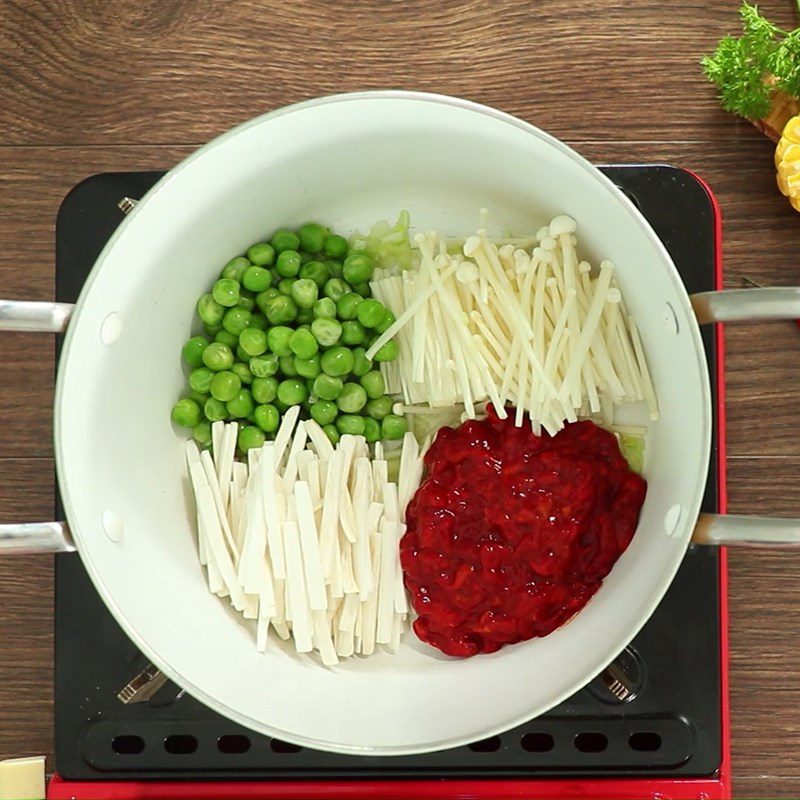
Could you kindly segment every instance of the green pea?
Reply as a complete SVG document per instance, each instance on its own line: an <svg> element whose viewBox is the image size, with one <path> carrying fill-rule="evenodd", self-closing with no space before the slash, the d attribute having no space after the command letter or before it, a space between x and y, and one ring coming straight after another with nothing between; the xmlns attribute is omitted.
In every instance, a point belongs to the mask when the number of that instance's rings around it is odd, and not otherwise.
<svg viewBox="0 0 800 800"><path fill-rule="evenodd" d="M340 297L337 303L337 309L338 315L341 320L355 320L357 312L357 307L363 302L363 298L352 292L350 292Z"/></svg>
<svg viewBox="0 0 800 800"><path fill-rule="evenodd" d="M182 355L184 359L190 366L199 367L202 363L202 355L209 343L207 338L200 336L194 336L185 343L182 349Z"/></svg>
<svg viewBox="0 0 800 800"><path fill-rule="evenodd" d="M321 373L321 356L317 353L307 359L299 357L295 358L295 368L300 376L306 378L314 378Z"/></svg>
<svg viewBox="0 0 800 800"><path fill-rule="evenodd" d="M238 446L241 451L246 452L252 448L257 448L262 447L266 439L264 432L258 427L254 425L243 426L239 432L237 440Z"/></svg>
<svg viewBox="0 0 800 800"><path fill-rule="evenodd" d="M343 273L345 280L352 284L357 284L367 282L372 279L374 269L372 261L367 255L360 253L352 253L344 260Z"/></svg>
<svg viewBox="0 0 800 800"><path fill-rule="evenodd" d="M396 318L392 311L384 307L384 315L382 319L378 324L373 327L377 334L383 334L396 320Z"/></svg>
<svg viewBox="0 0 800 800"><path fill-rule="evenodd" d="M368 415L377 420L382 420L392 412L393 402L389 396L385 396L368 400L365 408Z"/></svg>
<svg viewBox="0 0 800 800"><path fill-rule="evenodd" d="M331 278L325 283L323 291L325 296L328 297L336 302L342 297L349 292L349 284L338 278Z"/></svg>
<svg viewBox="0 0 800 800"><path fill-rule="evenodd" d="M342 326L337 320L327 317L320 317L311 322L311 331L318 343L324 347L328 347L332 346L338 342L342 333Z"/></svg>
<svg viewBox="0 0 800 800"><path fill-rule="evenodd" d="M365 419L360 416L349 414L345 414L337 417L335 424L340 434L362 435L365 430Z"/></svg>
<svg viewBox="0 0 800 800"><path fill-rule="evenodd" d="M379 301L372 299L365 299L362 303L358 305L356 312L357 319L364 327L374 329L376 325L381 323L385 315L386 307Z"/></svg>
<svg viewBox="0 0 800 800"><path fill-rule="evenodd" d="M361 385L354 383L345 383L341 393L337 399L337 405L340 410L348 414L354 414L360 411L366 405L367 399L367 395L365 390Z"/></svg>
<svg viewBox="0 0 800 800"><path fill-rule="evenodd" d="M313 385L313 392L319 399L331 401L337 399L343 388L343 382L340 378L330 376L324 373L322 373L315 378Z"/></svg>
<svg viewBox="0 0 800 800"><path fill-rule="evenodd" d="M323 248L326 255L331 258L340 260L346 257L348 250L348 244L345 238L336 234L329 234L325 239Z"/></svg>
<svg viewBox="0 0 800 800"><path fill-rule="evenodd" d="M297 313L297 306L291 298L286 296L280 296L273 299L266 315L271 325L279 326L295 320Z"/></svg>
<svg viewBox="0 0 800 800"><path fill-rule="evenodd" d="M212 293L205 293L199 299L197 305L197 312L202 322L207 325L220 325L225 312L225 307L216 301Z"/></svg>
<svg viewBox="0 0 800 800"><path fill-rule="evenodd" d="M294 250L287 250L280 253L276 262L276 270L281 277L286 278L291 278L297 276L301 266L301 259L299 254Z"/></svg>
<svg viewBox="0 0 800 800"><path fill-rule="evenodd" d="M200 408L203 408L205 402L209 399L210 395L208 392L202 392L192 391L189 396L189 400L190 399L197 403Z"/></svg>
<svg viewBox="0 0 800 800"><path fill-rule="evenodd" d="M397 343L393 340L389 340L376 352L374 357L375 361L382 362L391 361L397 358L398 354L398 348Z"/></svg>
<svg viewBox="0 0 800 800"><path fill-rule="evenodd" d="M212 440L211 425L209 421L205 420L201 420L193 429L193 438L202 446L207 446L211 444Z"/></svg>
<svg viewBox="0 0 800 800"><path fill-rule="evenodd" d="M230 369L234 362L233 352L228 345L218 342L212 342L204 351L202 357L204 365L213 371L218 372L224 370Z"/></svg>
<svg viewBox="0 0 800 800"><path fill-rule="evenodd" d="M325 265L331 278L343 279L343 265L341 261L330 259L324 262Z"/></svg>
<svg viewBox="0 0 800 800"><path fill-rule="evenodd" d="M279 325L269 330L267 336L268 346L271 352L278 356L286 356L291 354L291 348L289 342L294 332L292 329L286 326Z"/></svg>
<svg viewBox="0 0 800 800"><path fill-rule="evenodd" d="M272 376L277 372L279 364L278 356L273 353L265 353L264 355L258 356L250 359L249 366L252 375L260 378Z"/></svg>
<svg viewBox="0 0 800 800"><path fill-rule="evenodd" d="M253 375L247 363L237 362L232 366L230 371L238 376L242 384L248 384L252 383Z"/></svg>
<svg viewBox="0 0 800 800"><path fill-rule="evenodd" d="M223 328L230 333L238 336L249 326L251 314L247 309L237 306L228 310L223 319Z"/></svg>
<svg viewBox="0 0 800 800"><path fill-rule="evenodd" d="M367 416L364 420L365 427L364 432L365 439L369 443L373 443L381 439L381 426L378 421Z"/></svg>
<svg viewBox="0 0 800 800"><path fill-rule="evenodd" d="M251 357L263 354L267 349L267 345L268 337L265 331L254 328L247 328L240 333L239 338L239 344L246 353Z"/></svg>
<svg viewBox="0 0 800 800"><path fill-rule="evenodd" d="M353 284L353 292L359 295L363 298L371 298L371 290L370 286L368 282L361 283Z"/></svg>
<svg viewBox="0 0 800 800"><path fill-rule="evenodd" d="M270 271L258 266L251 266L246 269L242 278L242 283L248 290L259 293L264 291L270 287L272 278Z"/></svg>
<svg viewBox="0 0 800 800"><path fill-rule="evenodd" d="M354 359L352 351L339 345L324 352L321 359L321 364L323 372L334 377L339 377L348 375L352 370Z"/></svg>
<svg viewBox="0 0 800 800"><path fill-rule="evenodd" d="M258 293L255 299L256 300L256 304L263 314L266 314L270 306L271 301L276 297L280 295L280 293L276 287L270 287L262 292Z"/></svg>
<svg viewBox="0 0 800 800"><path fill-rule="evenodd" d="M255 293L243 288L240 291L240 297L237 306L245 309L249 311L253 310L255 306Z"/></svg>
<svg viewBox="0 0 800 800"><path fill-rule="evenodd" d="M214 372L206 367L198 367L191 372L189 379L189 383L191 387L195 392L208 393L210 389L211 382L214 376Z"/></svg>
<svg viewBox="0 0 800 800"><path fill-rule="evenodd" d="M329 231L326 227L314 222L309 222L302 225L298 231L301 248L309 253L318 253L323 250L324 245L328 237Z"/></svg>
<svg viewBox="0 0 800 800"><path fill-rule="evenodd" d="M388 440L395 440L402 439L407 429L406 421L403 417L392 414L389 414L382 419L381 428L382 438Z"/></svg>
<svg viewBox="0 0 800 800"><path fill-rule="evenodd" d="M275 257L275 250L270 244L262 242L252 245L247 251L247 258L255 265L260 266L268 266L274 263Z"/></svg>
<svg viewBox="0 0 800 800"><path fill-rule="evenodd" d="M235 397L241 388L241 380L236 374L228 370L224 370L215 374L210 386L211 396L223 402L227 402Z"/></svg>
<svg viewBox="0 0 800 800"><path fill-rule="evenodd" d="M221 278L230 279L240 282L245 271L252 263L246 258L239 256L230 260L223 269L220 276Z"/></svg>
<svg viewBox="0 0 800 800"><path fill-rule="evenodd" d="M307 387L302 381L295 378L291 378L283 381L278 385L277 395L279 400L288 406L295 405L305 402L308 397Z"/></svg>
<svg viewBox="0 0 800 800"><path fill-rule="evenodd" d="M315 256L302 250L298 252L300 256L301 267L315 259Z"/></svg>
<svg viewBox="0 0 800 800"><path fill-rule="evenodd" d="M240 284L235 280L228 278L220 278L214 285L212 292L213 298L216 302L225 307L232 307L236 306L240 298Z"/></svg>
<svg viewBox="0 0 800 800"><path fill-rule="evenodd" d="M315 282L309 278L301 278L293 282L291 289L291 296L298 307L308 309L312 308L317 299L318 293L318 288Z"/></svg>
<svg viewBox="0 0 800 800"><path fill-rule="evenodd" d="M310 405L310 415L321 427L332 423L338 415L338 408L335 402L324 400L318 400Z"/></svg>
<svg viewBox="0 0 800 800"><path fill-rule="evenodd" d="M310 323L313 322L314 318L313 310L310 308L299 308L296 319L297 323L300 324L310 326Z"/></svg>
<svg viewBox="0 0 800 800"><path fill-rule="evenodd" d="M365 357L366 351L364 347L357 347L353 349L354 363L352 371L358 378L368 373L372 368L372 362Z"/></svg>
<svg viewBox="0 0 800 800"><path fill-rule="evenodd" d="M386 390L384 377L381 372L377 370L373 370L361 376L359 382L364 389L369 399L376 399L384 395Z"/></svg>
<svg viewBox="0 0 800 800"><path fill-rule="evenodd" d="M209 421L213 422L227 419L227 409L225 403L212 397L206 401L204 408L204 414Z"/></svg>
<svg viewBox="0 0 800 800"><path fill-rule="evenodd" d="M228 413L232 419L245 419L254 411L255 405L251 392L247 389L241 388L231 400L227 401L226 406Z"/></svg>
<svg viewBox="0 0 800 800"><path fill-rule="evenodd" d="M204 328L207 335L213 338L222 330L221 324L217 324L213 325L204 324ZM221 307L219 308L223 308L223 313L225 308Z"/></svg>
<svg viewBox="0 0 800 800"><path fill-rule="evenodd" d="M198 404L194 401L188 398L183 398L176 403L171 412L171 418L174 423L183 427L193 427L201 421L201 410Z"/></svg>
<svg viewBox="0 0 800 800"><path fill-rule="evenodd" d="M270 403L277 397L278 381L275 377L258 377L254 379L251 385L251 393L256 402L260 404Z"/></svg>
<svg viewBox="0 0 800 800"><path fill-rule="evenodd" d="M297 377L299 373L297 372L295 355L291 354L286 356L281 356L279 359L279 370L283 375L285 377Z"/></svg>
<svg viewBox="0 0 800 800"><path fill-rule="evenodd" d="M301 267L299 274L300 278L312 280L319 289L322 289L327 281L331 276L327 266L322 262L312 260Z"/></svg>
<svg viewBox="0 0 800 800"><path fill-rule="evenodd" d="M251 314L250 328L254 328L260 330L266 331L269 326L269 324L265 316L262 313L256 312Z"/></svg>
<svg viewBox="0 0 800 800"><path fill-rule="evenodd" d="M366 337L366 330L358 321L352 320L342 322L342 329L341 342L349 346L358 345L364 342Z"/></svg>
<svg viewBox="0 0 800 800"><path fill-rule="evenodd" d="M263 404L256 407L254 413L254 421L259 428L267 433L274 433L278 429L280 421L280 415L278 410L273 404Z"/></svg>
<svg viewBox="0 0 800 800"><path fill-rule="evenodd" d="M315 302L313 309L314 316L317 318L335 318L336 314L336 304L330 297L323 297Z"/></svg>
<svg viewBox="0 0 800 800"><path fill-rule="evenodd" d="M300 240L296 233L287 229L280 229L272 235L270 243L276 252L280 253L289 250L297 250L300 245Z"/></svg>
<svg viewBox="0 0 800 800"><path fill-rule="evenodd" d="M214 341L224 344L233 350L238 344L238 336L224 329L218 332L214 338Z"/></svg>
<svg viewBox="0 0 800 800"><path fill-rule="evenodd" d="M289 345L293 353L298 357L304 359L309 359L318 351L318 344L312 332L302 328L295 331L290 338Z"/></svg>
<svg viewBox="0 0 800 800"><path fill-rule="evenodd" d="M340 437L339 433L337 429L334 424L328 424L330 425L323 426L323 430L328 438L334 446L340 441Z"/></svg>
<svg viewBox="0 0 800 800"><path fill-rule="evenodd" d="M248 353L240 346L242 345L237 345L235 350L236 360L243 362L248 362L250 357Z"/></svg>
<svg viewBox="0 0 800 800"><path fill-rule="evenodd" d="M291 297L291 291L294 280L293 278L280 278L277 284L278 293L287 297Z"/></svg>

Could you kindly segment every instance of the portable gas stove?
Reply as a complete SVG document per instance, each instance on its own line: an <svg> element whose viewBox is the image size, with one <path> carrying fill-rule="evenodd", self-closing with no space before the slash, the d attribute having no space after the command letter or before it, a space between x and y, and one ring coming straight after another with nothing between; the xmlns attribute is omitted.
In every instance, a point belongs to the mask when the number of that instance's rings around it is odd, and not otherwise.
<svg viewBox="0 0 800 800"><path fill-rule="evenodd" d="M646 798L727 798L730 793L728 719L726 566L724 550L691 547L677 576L657 611L612 668L558 707L516 729L464 747L420 756L371 758L318 752L251 732L215 714L168 681L146 703L122 704L117 692L148 665L100 601L76 553L56 556L55 669L55 774L49 785L49 798L372 798ZM721 288L720 211L708 187L693 174L668 165L608 166L602 170L635 202L669 250L690 293ZM124 198L141 198L162 173L113 173L93 176L75 187L64 200L57 219L56 295L58 301L73 302L102 247L123 218ZM703 330L715 399L716 421L711 465L702 510L725 512L725 457L722 329ZM58 498L55 519L64 518Z"/></svg>

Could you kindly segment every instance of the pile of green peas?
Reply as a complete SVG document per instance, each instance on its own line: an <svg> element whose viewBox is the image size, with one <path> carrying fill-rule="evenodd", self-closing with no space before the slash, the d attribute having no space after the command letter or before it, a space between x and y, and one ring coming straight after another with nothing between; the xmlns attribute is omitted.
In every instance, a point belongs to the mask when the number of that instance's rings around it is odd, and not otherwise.
<svg viewBox="0 0 800 800"><path fill-rule="evenodd" d="M211 422L222 420L241 422L238 445L242 453L275 437L282 415L293 405L302 405L302 416L317 421L335 445L341 434L361 434L370 442L402 438L406 430L405 418L394 415L379 366L365 357L366 348L396 320L391 311L372 297L369 285L375 267L367 254L351 250L346 239L311 221L294 230L278 229L268 241L253 244L244 255L229 260L211 290L200 297L195 308L207 334L191 337L182 348L183 360L190 366L189 392L174 405L170 417L175 424L192 429L194 438L204 447L211 443ZM394 360L398 353L396 341L390 340L375 353L375 363Z"/></svg>

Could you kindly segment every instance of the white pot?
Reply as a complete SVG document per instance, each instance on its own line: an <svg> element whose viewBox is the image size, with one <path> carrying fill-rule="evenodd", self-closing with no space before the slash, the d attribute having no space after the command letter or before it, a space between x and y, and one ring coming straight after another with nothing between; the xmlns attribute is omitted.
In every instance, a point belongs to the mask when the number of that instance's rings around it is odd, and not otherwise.
<svg viewBox="0 0 800 800"><path fill-rule="evenodd" d="M218 712L257 731L311 748L369 755L410 754L452 747L509 729L550 709L583 686L623 649L657 606L680 564L696 524L709 462L711 423L709 378L695 314L672 260L642 215L598 170L564 144L516 118L462 100L403 92L374 92L323 98L276 111L237 127L199 150L161 179L119 227L94 266L71 317L61 357L55 399L55 446L59 484L74 544L105 603L136 646L187 691ZM208 288L222 264L276 227L318 218L338 230L363 229L408 207L415 227L459 234L473 231L483 205L498 224L534 230L560 212L577 218L581 242L591 260L612 258L629 307L639 323L661 407L661 419L650 427L647 445L648 494L636 536L594 598L572 621L548 636L467 660L449 659L408 636L398 654L351 659L330 670L274 644L266 655L255 652L253 631L208 591L196 556L181 437L170 427L169 412L185 381L178 363L181 344L189 337L194 299ZM799 316L798 290L780 289L705 295L694 299L702 319ZM72 310L62 306L0 302L2 328L59 330ZM63 524L2 527L6 551L66 547ZM755 526L738 520L724 535L766 541L798 542L798 521L761 521ZM719 519L705 524L706 539L721 536Z"/></svg>

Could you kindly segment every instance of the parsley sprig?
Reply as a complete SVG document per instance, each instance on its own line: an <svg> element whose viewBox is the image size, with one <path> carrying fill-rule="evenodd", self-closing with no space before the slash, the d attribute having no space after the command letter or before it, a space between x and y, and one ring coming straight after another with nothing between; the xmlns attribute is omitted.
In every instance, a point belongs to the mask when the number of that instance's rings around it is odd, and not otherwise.
<svg viewBox="0 0 800 800"><path fill-rule="evenodd" d="M773 92L780 90L800 100L800 28L790 31L783 31L760 14L757 7L744 2L740 12L744 31L741 37L726 36L720 41L714 54L704 58L702 62L706 76L718 86L723 109L750 119L760 119L769 114Z"/></svg>

